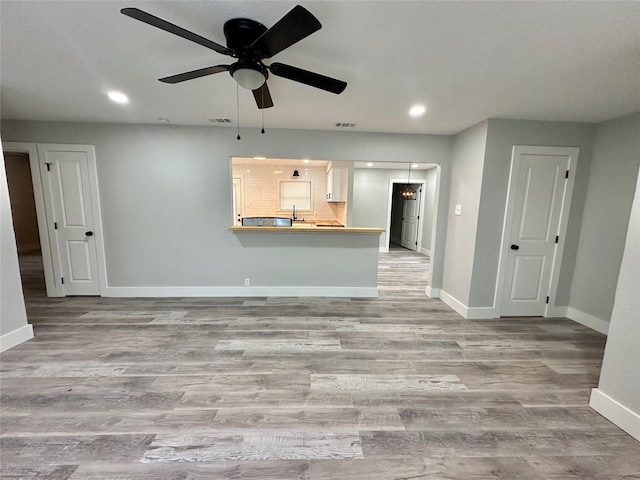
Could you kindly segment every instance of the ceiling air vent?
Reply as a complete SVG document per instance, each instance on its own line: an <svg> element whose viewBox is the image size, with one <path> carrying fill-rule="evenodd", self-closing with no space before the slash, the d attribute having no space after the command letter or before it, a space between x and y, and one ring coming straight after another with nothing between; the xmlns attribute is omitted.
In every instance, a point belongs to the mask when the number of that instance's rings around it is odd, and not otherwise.
<svg viewBox="0 0 640 480"><path fill-rule="evenodd" d="M356 124L355 123L345 122L337 122L336 124L335 122L335 127L344 128L351 128L355 127Z"/></svg>
<svg viewBox="0 0 640 480"><path fill-rule="evenodd" d="M231 123L231 120L228 118L208 118L208 121L213 123L217 123L226 124Z"/></svg>

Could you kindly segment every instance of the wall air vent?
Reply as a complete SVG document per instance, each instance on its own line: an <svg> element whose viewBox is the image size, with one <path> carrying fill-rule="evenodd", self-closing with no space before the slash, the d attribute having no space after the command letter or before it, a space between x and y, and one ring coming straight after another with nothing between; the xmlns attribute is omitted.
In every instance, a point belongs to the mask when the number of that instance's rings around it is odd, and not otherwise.
<svg viewBox="0 0 640 480"><path fill-rule="evenodd" d="M344 128L352 128L356 126L356 124L355 123L345 122L337 122L336 124L335 122L335 127Z"/></svg>
<svg viewBox="0 0 640 480"><path fill-rule="evenodd" d="M227 124L231 123L231 120L228 118L208 118L207 120L210 122L214 123Z"/></svg>

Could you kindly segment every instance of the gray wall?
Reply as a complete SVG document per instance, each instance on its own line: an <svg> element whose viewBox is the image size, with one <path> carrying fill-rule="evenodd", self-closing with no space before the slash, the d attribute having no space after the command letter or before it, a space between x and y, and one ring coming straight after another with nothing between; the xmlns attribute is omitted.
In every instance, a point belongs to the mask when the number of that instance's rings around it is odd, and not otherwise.
<svg viewBox="0 0 640 480"><path fill-rule="evenodd" d="M614 302L614 295L619 273L636 182L640 165L640 113L601 123L597 129L580 233L569 303L570 307L609 322Z"/></svg>
<svg viewBox="0 0 640 480"><path fill-rule="evenodd" d="M256 131L242 132L242 141L237 141L233 130L228 128L4 121L2 127L3 141L95 145L103 221L108 281L111 286L241 286L245 277L268 278L267 267L246 257L240 239L228 230L231 221L230 156L263 156L280 158L302 158L345 160L439 163L450 157L449 138L445 136L352 133L286 130L269 130L265 136ZM310 271L307 285L315 285Z"/></svg>
<svg viewBox="0 0 640 480"><path fill-rule="evenodd" d="M0 292L0 337L27 326L27 319L20 276L15 238L14 234L4 162L0 162Z"/></svg>
<svg viewBox="0 0 640 480"><path fill-rule="evenodd" d="M393 179L398 180L406 179L408 174L407 170L377 169L358 169L354 171L353 191L354 195L352 207L353 217L353 227L370 227L387 228L387 212L389 196L389 181ZM414 170L411 175L413 180L425 178L425 170Z"/></svg>
<svg viewBox="0 0 640 480"><path fill-rule="evenodd" d="M580 150L569 219L567 235L556 300L557 305L568 306L577 247L591 161L594 137L596 129L596 124L561 122L548 122L490 119L488 123L484 169L482 173L482 191L478 214L475 253L472 268L473 273L468 306L475 307L492 307L494 303L498 264L507 193L513 145L579 147Z"/></svg>
<svg viewBox="0 0 640 480"><path fill-rule="evenodd" d="M474 254L479 204L482 185L482 177L487 130L487 122L485 121L462 132L454 137L447 215L446 213L447 227L442 290L464 304L468 305ZM462 215L454 216L454 208L455 204L462 204Z"/></svg>
<svg viewBox="0 0 640 480"><path fill-rule="evenodd" d="M638 271L640 258L640 177L635 184L635 196L633 203L619 275L611 319L598 389L620 404L634 412L636 416L640 416L640 378L638 372L640 364L640 322L637 315L640 310L640 275Z"/></svg>
<svg viewBox="0 0 640 480"><path fill-rule="evenodd" d="M425 171L425 186L422 194L425 196L425 204L424 211L421 215L421 220L423 227L421 248L431 251L431 245L433 226L434 211L435 203L437 168L433 168Z"/></svg>

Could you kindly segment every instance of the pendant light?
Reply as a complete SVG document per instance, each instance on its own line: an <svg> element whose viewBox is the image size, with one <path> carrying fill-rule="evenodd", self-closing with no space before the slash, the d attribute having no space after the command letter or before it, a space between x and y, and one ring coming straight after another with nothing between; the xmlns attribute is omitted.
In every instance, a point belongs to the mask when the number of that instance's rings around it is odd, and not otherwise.
<svg viewBox="0 0 640 480"><path fill-rule="evenodd" d="M408 180L405 188L401 191L401 195L404 200L415 200L416 198L416 191L410 187L411 162L409 164Z"/></svg>

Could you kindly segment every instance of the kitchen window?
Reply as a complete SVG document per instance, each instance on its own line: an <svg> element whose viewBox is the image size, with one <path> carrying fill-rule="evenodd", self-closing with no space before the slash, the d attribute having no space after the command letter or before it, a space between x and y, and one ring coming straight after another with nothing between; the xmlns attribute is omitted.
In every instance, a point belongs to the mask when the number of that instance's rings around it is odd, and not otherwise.
<svg viewBox="0 0 640 480"><path fill-rule="evenodd" d="M291 211L295 205L296 211L312 211L312 186L310 181L280 181L279 188L279 207L281 211Z"/></svg>

